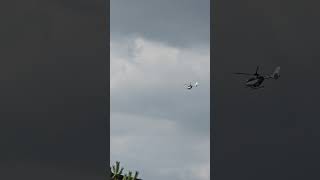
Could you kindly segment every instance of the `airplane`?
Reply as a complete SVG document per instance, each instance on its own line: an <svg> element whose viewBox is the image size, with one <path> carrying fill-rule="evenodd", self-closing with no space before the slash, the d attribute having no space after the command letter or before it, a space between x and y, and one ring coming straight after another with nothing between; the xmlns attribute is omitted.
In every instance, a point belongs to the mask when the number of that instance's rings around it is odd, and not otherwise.
<svg viewBox="0 0 320 180"><path fill-rule="evenodd" d="M189 90L190 90L194 87L198 87L198 82L195 82L193 86L191 82L190 83L189 85L185 84L185 88Z"/></svg>
<svg viewBox="0 0 320 180"><path fill-rule="evenodd" d="M280 68L279 66L275 68L274 72L270 75L261 75L258 73L259 67L258 65L254 74L246 73L233 73L239 75L255 76L248 79L245 84L246 87L254 89L264 88L264 86L262 86L262 83L267 79L273 79L277 80L280 76Z"/></svg>

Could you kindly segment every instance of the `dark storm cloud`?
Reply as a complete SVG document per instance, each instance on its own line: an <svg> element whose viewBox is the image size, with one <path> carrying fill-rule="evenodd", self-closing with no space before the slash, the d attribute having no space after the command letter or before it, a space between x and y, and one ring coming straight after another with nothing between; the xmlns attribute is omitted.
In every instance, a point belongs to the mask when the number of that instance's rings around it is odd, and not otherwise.
<svg viewBox="0 0 320 180"><path fill-rule="evenodd" d="M155 0L138 0L133 1L113 0L111 3L111 29L112 38L117 38L118 36L129 35L133 35L137 34L155 40L169 43L174 45L183 46L187 46L191 43L193 44L201 42L207 42L209 39L210 30L209 23L210 25L209 7L210 1L208 0L162 0L161 1Z"/></svg>
<svg viewBox="0 0 320 180"><path fill-rule="evenodd" d="M42 1L35 0L31 1L22 1L14 0L1 3L2 20L1 37L1 54L0 77L1 81L0 98L1 140L2 144L0 152L1 165L0 176L4 179L18 179L19 174L24 174L23 178L32 179L80 179L85 176L89 179L103 179L107 156L106 152L106 123L107 113L106 94L107 88L106 23L105 11L106 5L104 1Z"/></svg>
<svg viewBox="0 0 320 180"><path fill-rule="evenodd" d="M318 152L320 148L318 144L320 126L318 109L319 97L318 71L320 63L318 59L320 55L319 44L320 37L319 33L320 27L318 20L320 14L316 7L320 7L318 2L312 1L299 2L282 0L240 1L216 1L215 7L214 42L213 80L214 86L214 119L213 127L215 131L214 157L215 161L214 172L217 180L240 179L306 179L319 178L316 162L320 159ZM277 81L270 80L265 84L267 88L257 91L251 91L243 87L243 78L234 76L230 73L237 71L254 72L256 64L262 66L262 71L269 74L275 66L281 66L281 78Z"/></svg>

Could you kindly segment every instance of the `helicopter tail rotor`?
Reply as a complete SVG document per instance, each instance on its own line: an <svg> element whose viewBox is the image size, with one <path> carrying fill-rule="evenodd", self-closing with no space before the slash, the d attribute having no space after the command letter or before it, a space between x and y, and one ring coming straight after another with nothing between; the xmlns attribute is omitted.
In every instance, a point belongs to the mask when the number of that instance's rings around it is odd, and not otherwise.
<svg viewBox="0 0 320 180"><path fill-rule="evenodd" d="M280 66L276 67L272 75L271 75L273 79L278 79L280 76L280 67L278 67Z"/></svg>

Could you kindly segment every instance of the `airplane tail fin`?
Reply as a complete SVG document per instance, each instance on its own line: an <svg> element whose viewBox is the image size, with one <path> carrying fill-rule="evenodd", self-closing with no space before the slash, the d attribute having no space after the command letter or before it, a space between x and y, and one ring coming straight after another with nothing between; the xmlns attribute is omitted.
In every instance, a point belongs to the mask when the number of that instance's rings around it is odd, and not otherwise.
<svg viewBox="0 0 320 180"><path fill-rule="evenodd" d="M272 75L271 75L273 79L278 79L280 76L280 67L278 67L280 66L276 67Z"/></svg>

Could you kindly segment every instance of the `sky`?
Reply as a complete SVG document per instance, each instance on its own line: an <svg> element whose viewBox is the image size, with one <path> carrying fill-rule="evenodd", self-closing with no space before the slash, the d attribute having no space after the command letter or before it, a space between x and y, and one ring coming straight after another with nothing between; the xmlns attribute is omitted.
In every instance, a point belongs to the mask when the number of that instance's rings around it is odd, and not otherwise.
<svg viewBox="0 0 320 180"><path fill-rule="evenodd" d="M161 1L153 0L121 1L111 0L110 34L111 32L110 51L110 105L111 163L119 160L126 169L139 172L142 179L160 180L164 179L187 180L209 180L210 166L210 70L210 11L209 0L194 1L188 0L167 0ZM200 86L190 91L184 90L184 84L191 81L198 81Z"/></svg>

